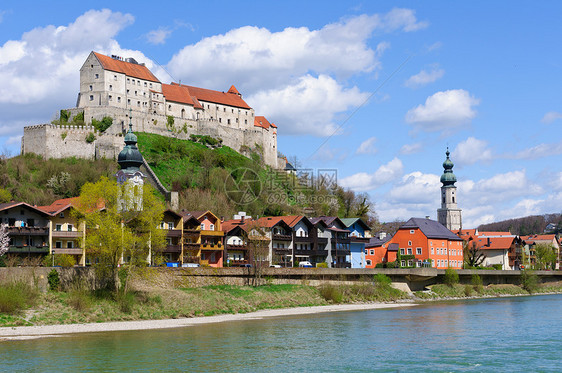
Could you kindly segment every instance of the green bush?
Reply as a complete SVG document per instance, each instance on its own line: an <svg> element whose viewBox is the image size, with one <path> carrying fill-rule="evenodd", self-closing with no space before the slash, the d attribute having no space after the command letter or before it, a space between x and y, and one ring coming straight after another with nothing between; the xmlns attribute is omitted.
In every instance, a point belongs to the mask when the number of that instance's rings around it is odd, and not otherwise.
<svg viewBox="0 0 562 373"><path fill-rule="evenodd" d="M392 282L391 279L387 276L383 274L375 274L374 277L374 281L377 285L382 286L386 286L387 284L389 287Z"/></svg>
<svg viewBox="0 0 562 373"><path fill-rule="evenodd" d="M135 294L134 292L128 291L130 292L119 291L116 296L115 299L119 305L120 310L125 313L131 313L135 304L136 299Z"/></svg>
<svg viewBox="0 0 562 373"><path fill-rule="evenodd" d="M475 291L479 293L482 293L483 289L483 284L482 280L478 274L473 274L471 278L471 283Z"/></svg>
<svg viewBox="0 0 562 373"><path fill-rule="evenodd" d="M525 290L531 294L535 292L538 288L539 280L537 275L533 272L529 270L524 270L521 274L521 285Z"/></svg>
<svg viewBox="0 0 562 373"><path fill-rule="evenodd" d="M318 268L328 268L328 264L325 262L320 262L322 263L317 263L316 266Z"/></svg>
<svg viewBox="0 0 562 373"><path fill-rule="evenodd" d="M14 281L14 282L2 284L0 287L0 313L17 314L23 310L32 306L39 295L36 289L30 285L22 281Z"/></svg>
<svg viewBox="0 0 562 373"><path fill-rule="evenodd" d="M493 264L492 267L496 270L502 270L503 268L502 264Z"/></svg>
<svg viewBox="0 0 562 373"><path fill-rule="evenodd" d="M74 256L73 255L65 254L60 254L52 255L54 254L50 254L46 256L45 257L42 262L43 266L48 267L52 266L54 262L55 267L56 266L65 267L72 267L76 264L76 260ZM54 255L54 260L53 258Z"/></svg>
<svg viewBox="0 0 562 373"><path fill-rule="evenodd" d="M92 125L97 131L101 133L108 129L112 124L113 122L113 118L105 115L101 121L94 119L92 119Z"/></svg>
<svg viewBox="0 0 562 373"><path fill-rule="evenodd" d="M60 286L60 277L58 272L56 269L52 269L49 273L47 277L49 286L50 291L58 291Z"/></svg>
<svg viewBox="0 0 562 373"><path fill-rule="evenodd" d="M92 297L90 292L84 284L78 283L74 283L70 288L67 293L67 304L76 310L81 312L86 311L92 306Z"/></svg>
<svg viewBox="0 0 562 373"><path fill-rule="evenodd" d="M459 282L459 276L456 270L452 268L448 268L445 270L444 283L450 287L452 287Z"/></svg>
<svg viewBox="0 0 562 373"><path fill-rule="evenodd" d="M96 140L95 134L92 132L91 132L86 136L85 140L87 143L91 143Z"/></svg>
<svg viewBox="0 0 562 373"><path fill-rule="evenodd" d="M326 300L333 303L341 303L343 300L343 293L340 289L340 288L334 285L330 284L325 284L321 286L320 285L319 292L320 290L320 295Z"/></svg>
<svg viewBox="0 0 562 373"><path fill-rule="evenodd" d="M0 187L0 203L4 203L9 202L12 200L12 194L6 189Z"/></svg>

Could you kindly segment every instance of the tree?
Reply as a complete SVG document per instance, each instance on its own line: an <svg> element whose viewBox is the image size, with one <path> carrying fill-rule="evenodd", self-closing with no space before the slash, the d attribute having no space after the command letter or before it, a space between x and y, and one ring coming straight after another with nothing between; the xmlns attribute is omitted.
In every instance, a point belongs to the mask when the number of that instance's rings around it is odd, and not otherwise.
<svg viewBox="0 0 562 373"><path fill-rule="evenodd" d="M0 257L2 256L8 251L9 247L9 243L10 241L8 229L6 224L1 224L0 227Z"/></svg>
<svg viewBox="0 0 562 373"><path fill-rule="evenodd" d="M145 183L143 188L142 203L142 210L134 211L121 211L119 200L119 186L116 181L103 177L98 182L85 184L82 189L77 207L78 217L86 222L87 231L85 244L87 256L94 260L98 274L109 288L117 291L123 286L126 291L128 279L134 267L146 265L152 249L157 251L165 246L165 231L157 228L162 220L165 207L162 201L158 199L153 188ZM122 278L126 282L122 285L119 276L119 267L123 261L127 263L126 275Z"/></svg>
<svg viewBox="0 0 562 373"><path fill-rule="evenodd" d="M536 269L551 269L555 268L556 261L557 257L556 249L552 245L544 243L539 243L535 245L536 265L535 264Z"/></svg>
<svg viewBox="0 0 562 373"><path fill-rule="evenodd" d="M464 257L464 261L467 267L477 267L481 265L487 256L481 251L474 241L470 242L465 241L463 245Z"/></svg>

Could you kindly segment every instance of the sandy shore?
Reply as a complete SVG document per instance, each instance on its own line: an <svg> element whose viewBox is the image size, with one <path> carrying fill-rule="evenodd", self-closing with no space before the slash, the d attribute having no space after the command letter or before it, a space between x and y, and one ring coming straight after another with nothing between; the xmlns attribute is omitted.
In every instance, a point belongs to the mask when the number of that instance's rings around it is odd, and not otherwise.
<svg viewBox="0 0 562 373"><path fill-rule="evenodd" d="M373 303L371 304L357 304L301 307L285 309L272 309L242 314L231 314L212 316L190 318L113 322L81 324L50 325L42 326L8 327L0 327L0 341L7 340L19 340L58 336L66 334L117 331L147 330L185 327L203 324L268 318L312 314L328 312L353 311L409 307L417 305L413 303Z"/></svg>

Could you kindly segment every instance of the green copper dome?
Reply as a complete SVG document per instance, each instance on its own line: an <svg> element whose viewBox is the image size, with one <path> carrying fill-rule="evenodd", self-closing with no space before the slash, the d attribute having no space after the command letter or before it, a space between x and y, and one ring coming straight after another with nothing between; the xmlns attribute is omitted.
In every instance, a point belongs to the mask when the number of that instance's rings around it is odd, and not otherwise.
<svg viewBox="0 0 562 373"><path fill-rule="evenodd" d="M454 185L457 180L452 170L454 165L452 161L451 161L449 157L450 153L447 147L446 155L446 159L443 163L444 172L440 179L444 187L454 187Z"/></svg>
<svg viewBox="0 0 562 373"><path fill-rule="evenodd" d="M137 137L132 131L132 119L130 114L129 129L125 137L125 146L118 156L118 162L122 170L127 170L133 172L138 171L140 167L143 163L143 158L141 154L136 145L137 143Z"/></svg>

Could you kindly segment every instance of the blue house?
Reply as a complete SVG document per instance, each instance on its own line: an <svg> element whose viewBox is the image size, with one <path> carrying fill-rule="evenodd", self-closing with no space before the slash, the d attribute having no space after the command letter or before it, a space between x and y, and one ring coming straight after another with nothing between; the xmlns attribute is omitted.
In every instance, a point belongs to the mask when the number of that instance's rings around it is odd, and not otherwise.
<svg viewBox="0 0 562 373"><path fill-rule="evenodd" d="M360 218L342 218L341 220L344 224L350 233L349 236L351 240L350 245L350 255L349 262L351 262L351 268L365 268L366 263L365 256L365 245L368 244L371 236L370 231L370 227Z"/></svg>

